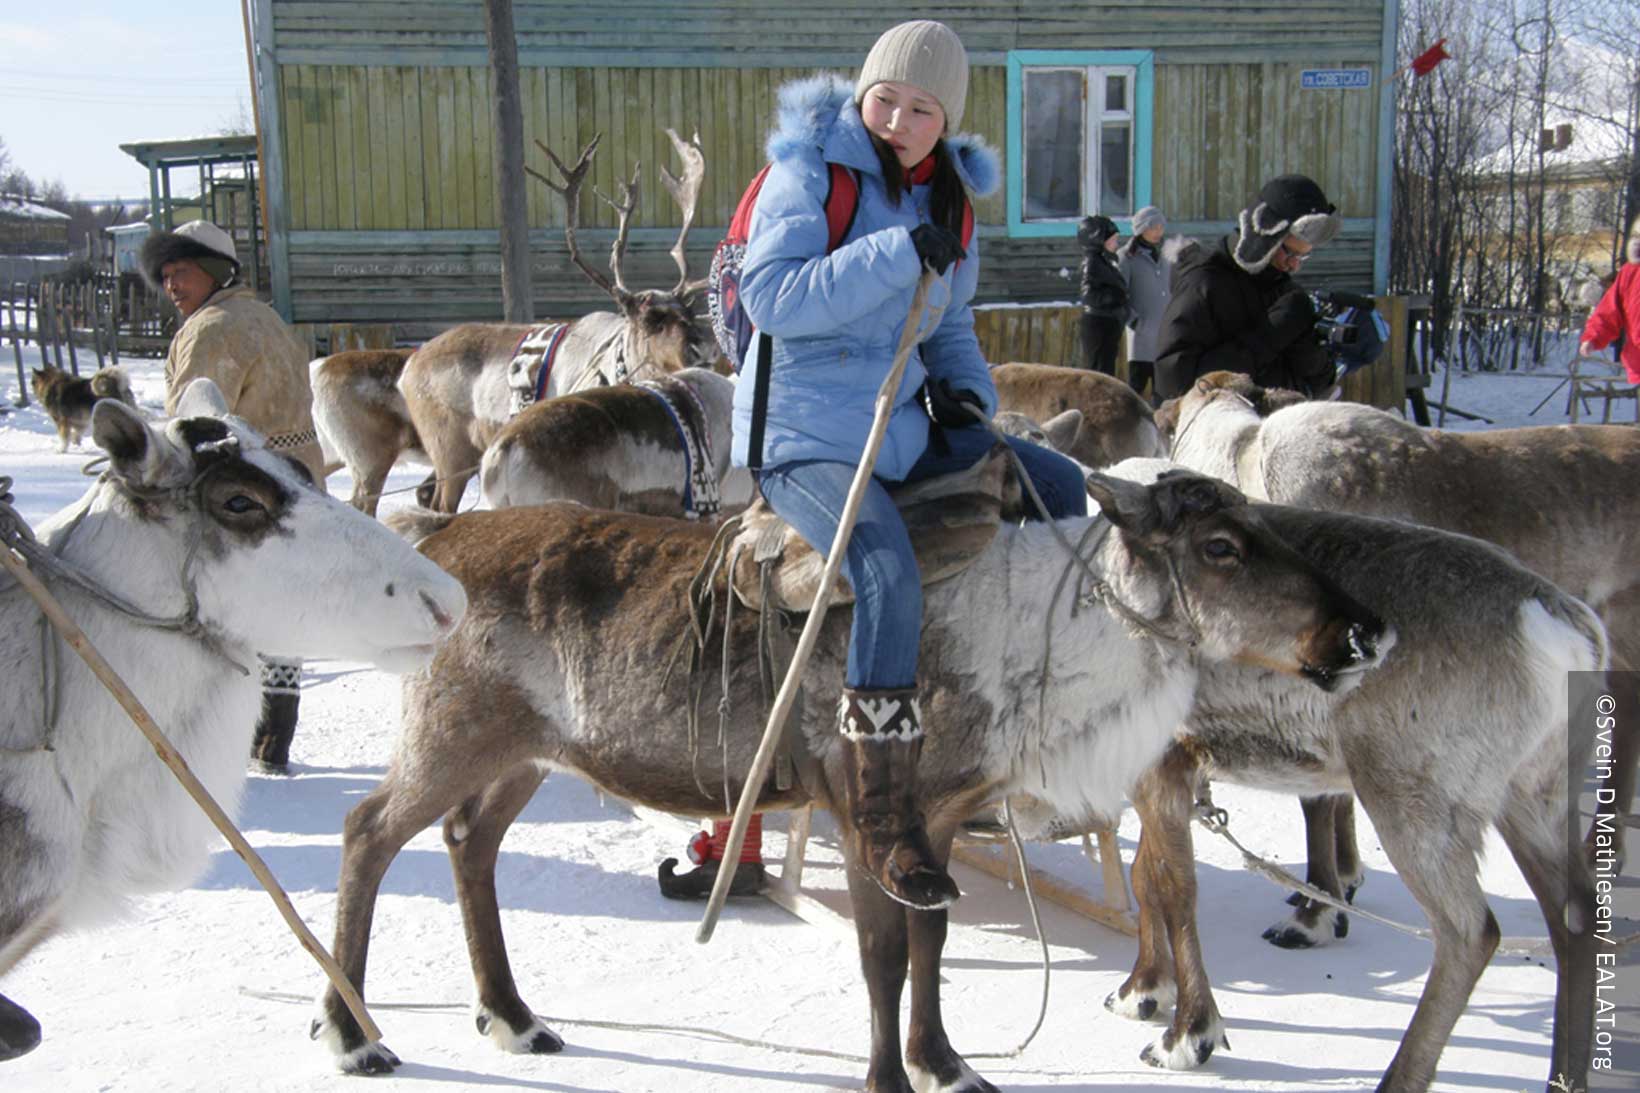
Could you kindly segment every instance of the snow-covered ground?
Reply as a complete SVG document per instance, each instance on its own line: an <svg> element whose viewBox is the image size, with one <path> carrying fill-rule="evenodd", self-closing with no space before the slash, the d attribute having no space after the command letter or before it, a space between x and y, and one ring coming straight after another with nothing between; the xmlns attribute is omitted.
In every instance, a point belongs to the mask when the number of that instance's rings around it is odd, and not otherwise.
<svg viewBox="0 0 1640 1093"><path fill-rule="evenodd" d="M393 1077L369 1079L372 1089L416 1091L504 1088L609 1093L858 1089L868 1043L867 1000L851 935L800 921L764 900L732 902L709 947L693 941L701 908L660 899L653 875L660 858L681 853L687 829L641 816L568 776L552 776L512 828L497 870L514 973L526 1000L569 1041L561 1056L503 1056L473 1030L471 980L448 868L436 828L412 841L387 875L376 915L367 996L387 1042L405 1062ZM1101 1005L1131 967L1134 940L1048 904L1043 911L1053 970L1045 1026L1022 1056L1004 1059L1035 1022L1043 971L1022 894L963 866L944 970L944 1013L955 1042L979 1071L1006 1090L1220 1089L1302 1091L1373 1088L1411 1015L1431 956L1429 944L1355 918L1347 941L1308 953L1276 950L1257 935L1285 912L1278 889L1242 868L1228 844L1197 831L1204 948L1233 1047L1190 1074L1152 1070L1137 1055L1161 1028L1113 1017ZM305 1032L322 975L290 935L246 867L224 846L192 889L144 901L123 924L49 943L6 977L2 989L41 1019L47 1039L33 1054L0 1066L0 1089L37 1091L332 1090L367 1080L341 1078ZM332 936L342 817L381 777L398 729L397 680L355 664L310 664L290 778L250 776L239 820L321 939ZM1499 953L1447 1045L1437 1090L1540 1089L1546 1073L1555 976L1540 956ZM50 422L33 406L0 416L0 473L13 476L19 509L35 523L82 493L89 448L59 455ZM1555 379L1460 375L1451 382L1450 404L1508 426L1566 421L1564 391L1529 418ZM1225 786L1215 791L1241 841L1288 864L1303 861L1301 817L1293 799ZM1544 938L1538 911L1502 844L1494 840L1481 877L1506 938ZM1404 922L1423 923L1362 816L1361 837L1369 875L1359 905ZM1030 846L1032 863L1097 895L1097 870L1070 843ZM843 909L839 858L822 819L805 880L825 903ZM163 390L158 361L127 362L140 400L157 409ZM783 823L772 819L765 855L778 860ZM1138 829L1130 814L1119 834L1130 859ZM411 486L424 471L402 468L388 486ZM11 407L18 382L8 373L0 397ZM328 483L339 498L352 488L344 472Z"/></svg>

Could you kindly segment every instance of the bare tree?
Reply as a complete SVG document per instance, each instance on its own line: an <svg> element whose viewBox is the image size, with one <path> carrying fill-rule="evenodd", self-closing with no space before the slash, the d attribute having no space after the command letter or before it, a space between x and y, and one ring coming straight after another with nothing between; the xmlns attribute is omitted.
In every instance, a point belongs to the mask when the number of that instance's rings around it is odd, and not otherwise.
<svg viewBox="0 0 1640 1093"><path fill-rule="evenodd" d="M1543 316L1567 312L1579 305L1577 288L1599 272L1595 254L1617 254L1625 226L1637 210L1639 135L1635 121L1640 105L1640 0L1405 0L1400 36L1402 65L1439 38L1451 42L1452 59L1422 78L1403 71L1398 83L1394 177L1395 219L1391 276L1396 290L1430 295L1432 349L1450 360L1452 322L1460 306L1484 323L1484 312L1508 311L1527 324L1520 347L1541 358Z"/></svg>

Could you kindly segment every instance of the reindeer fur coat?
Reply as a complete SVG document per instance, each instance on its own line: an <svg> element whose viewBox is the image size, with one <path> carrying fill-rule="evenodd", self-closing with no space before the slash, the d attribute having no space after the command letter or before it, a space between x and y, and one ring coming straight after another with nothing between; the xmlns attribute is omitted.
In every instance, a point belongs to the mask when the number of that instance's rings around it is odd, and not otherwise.
<svg viewBox="0 0 1640 1093"><path fill-rule="evenodd" d="M235 284L219 289L184 322L171 341L165 369L167 414L175 414L178 400L191 381L198 378L212 379L226 399L230 411L273 443L278 437L307 433L308 443L276 446L305 465L318 481L323 481L323 459L314 431L308 354L289 327L245 285Z"/></svg>
<svg viewBox="0 0 1640 1093"><path fill-rule="evenodd" d="M879 161L854 100L852 83L837 75L823 75L787 84L779 93L777 125L766 146L772 165L757 198L742 270L741 301L753 324L773 338L762 460L767 466L798 460L857 461L870 426L876 393L888 374L922 268L909 232L929 219L930 185L914 185L897 206L889 203ZM996 392L974 332L970 305L977 283L979 259L972 240L967 258L950 268L932 289L919 350L908 362L876 469L879 478L902 480L928 443L929 421L915 395L930 373L979 395L988 414L996 411ZM826 202L832 162L853 169L861 185L855 218L839 248L827 254ZM972 196L994 191L1001 175L997 157L977 136L946 136L960 178ZM738 383L734 409L734 463L747 466L756 382Z"/></svg>

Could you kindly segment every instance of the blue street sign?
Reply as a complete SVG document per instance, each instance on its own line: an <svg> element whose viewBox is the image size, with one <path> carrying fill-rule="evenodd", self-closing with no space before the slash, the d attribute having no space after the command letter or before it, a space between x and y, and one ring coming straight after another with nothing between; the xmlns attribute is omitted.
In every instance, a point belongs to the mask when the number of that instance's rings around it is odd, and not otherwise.
<svg viewBox="0 0 1640 1093"><path fill-rule="evenodd" d="M1309 69L1301 70L1301 90L1333 90L1368 89L1371 85L1371 68L1333 68L1331 69Z"/></svg>

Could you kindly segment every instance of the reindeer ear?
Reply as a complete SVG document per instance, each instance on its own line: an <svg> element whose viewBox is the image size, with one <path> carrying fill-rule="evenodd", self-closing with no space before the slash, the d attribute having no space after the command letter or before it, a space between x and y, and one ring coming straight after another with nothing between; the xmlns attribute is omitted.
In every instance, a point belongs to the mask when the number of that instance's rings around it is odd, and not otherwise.
<svg viewBox="0 0 1640 1093"><path fill-rule="evenodd" d="M1277 388L1270 389L1255 387L1251 401L1260 418L1268 417L1279 409L1309 401L1304 395L1298 392Z"/></svg>
<svg viewBox="0 0 1640 1093"><path fill-rule="evenodd" d="M108 454L112 473L129 483L145 487L154 485L160 480L165 468L167 446L136 411L116 400L97 401L92 411L91 428L94 442Z"/></svg>
<svg viewBox="0 0 1640 1093"><path fill-rule="evenodd" d="M176 417L222 417L231 413L223 393L211 379L202 377L190 382L177 402Z"/></svg>
<svg viewBox="0 0 1640 1093"><path fill-rule="evenodd" d="M1153 488L1161 526L1170 532L1176 529L1181 518L1186 514L1207 515L1246 501L1234 488L1216 479L1184 470L1173 470L1161 475Z"/></svg>
<svg viewBox="0 0 1640 1093"><path fill-rule="evenodd" d="M1098 504L1101 515L1125 533L1142 539L1148 537L1157 524L1157 512L1149 487L1124 479L1092 471L1085 480L1088 494Z"/></svg>
<svg viewBox="0 0 1640 1093"><path fill-rule="evenodd" d="M1043 423L1041 427L1051 447L1061 453L1067 452L1073 443L1084 420L1084 414L1078 409L1072 408L1061 413Z"/></svg>

